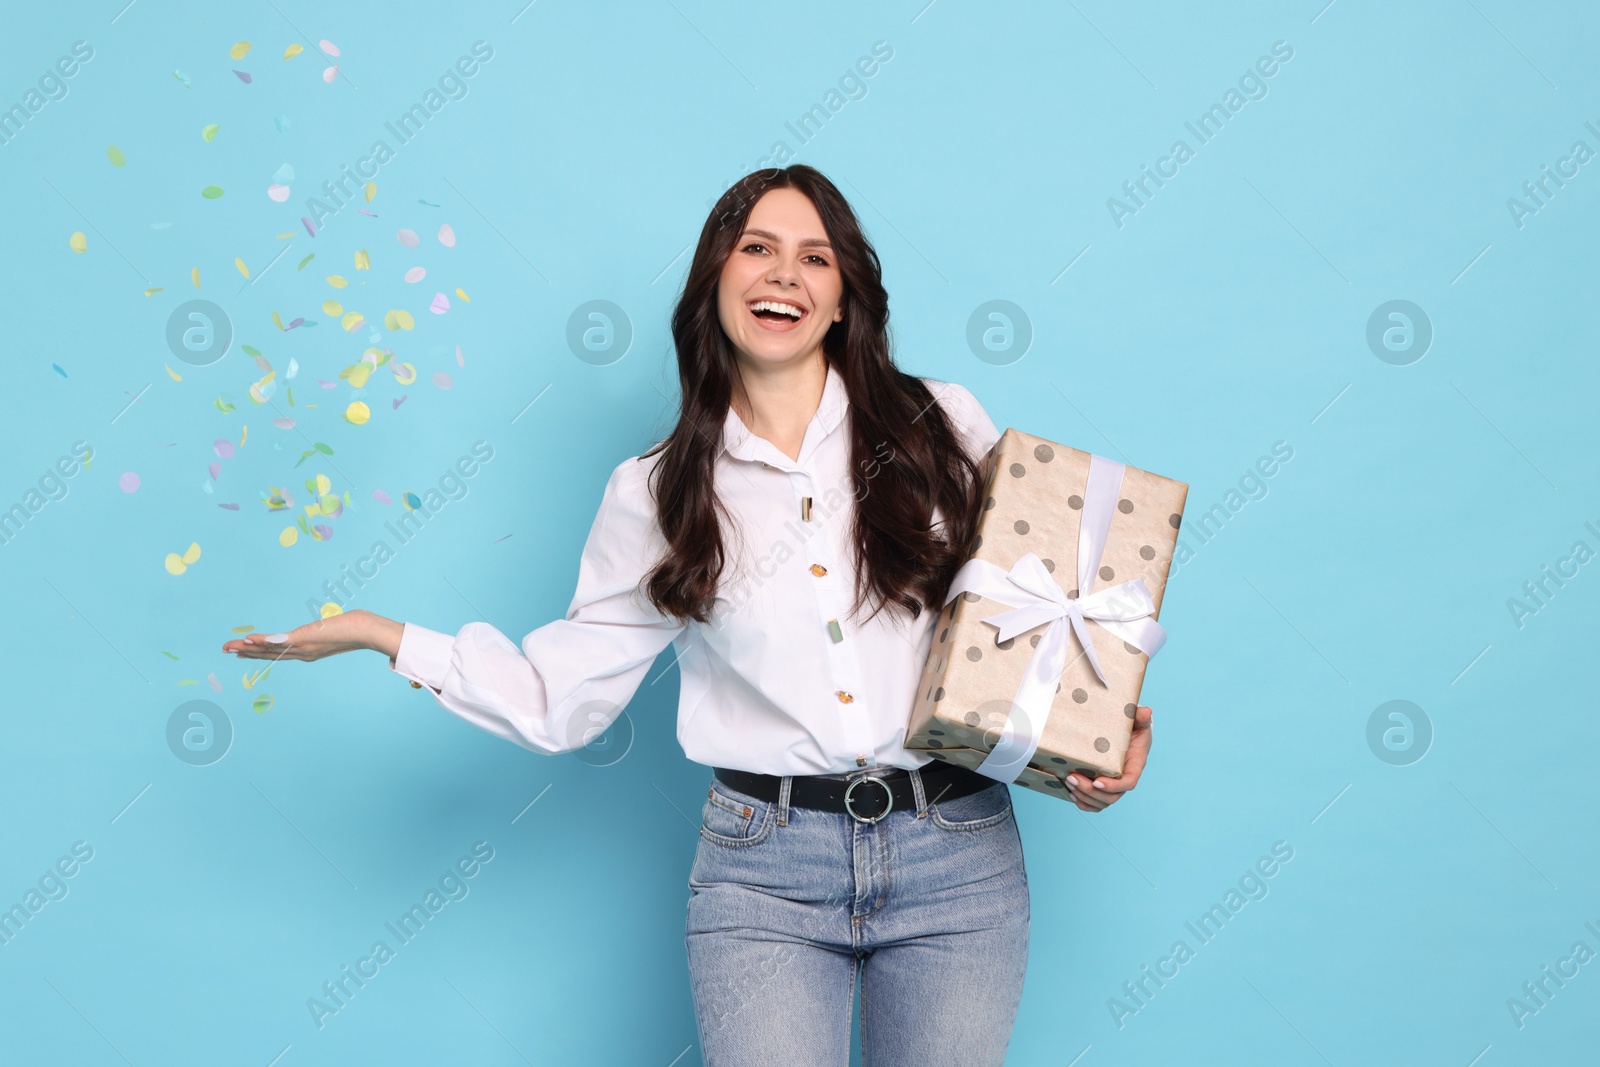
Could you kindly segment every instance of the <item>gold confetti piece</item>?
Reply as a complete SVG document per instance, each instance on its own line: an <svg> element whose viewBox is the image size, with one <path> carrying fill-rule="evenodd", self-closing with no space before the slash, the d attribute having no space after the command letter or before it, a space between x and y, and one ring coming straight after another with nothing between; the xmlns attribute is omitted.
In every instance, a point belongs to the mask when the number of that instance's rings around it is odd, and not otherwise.
<svg viewBox="0 0 1600 1067"><path fill-rule="evenodd" d="M231 59L238 60L243 59L251 50L251 43L247 41L241 41L234 44L230 49L229 55Z"/></svg>
<svg viewBox="0 0 1600 1067"><path fill-rule="evenodd" d="M370 203L375 198L377 189L376 183L370 181L365 184L364 191L365 202Z"/></svg>
<svg viewBox="0 0 1600 1067"><path fill-rule="evenodd" d="M324 314L331 317L343 315L343 307L339 302L332 300L327 300L322 305L322 310Z"/></svg>
<svg viewBox="0 0 1600 1067"><path fill-rule="evenodd" d="M245 279L249 279L250 275L250 271L242 259L236 257L234 261L236 267Z"/></svg>
<svg viewBox="0 0 1600 1067"><path fill-rule="evenodd" d="M247 440L248 436L248 425L245 425L242 430L239 443L239 447L243 447Z"/></svg>
<svg viewBox="0 0 1600 1067"><path fill-rule="evenodd" d="M77 231L72 233L69 239L69 246L74 253L84 253L86 250L86 235L81 231Z"/></svg>
<svg viewBox="0 0 1600 1067"><path fill-rule="evenodd" d="M318 474L314 480L315 490L319 497L328 495L331 491L331 480L326 474Z"/></svg>
<svg viewBox="0 0 1600 1067"><path fill-rule="evenodd" d="M370 409L366 403L359 401L354 401L347 408L345 416L350 423L357 425L364 425L370 420Z"/></svg>
<svg viewBox="0 0 1600 1067"><path fill-rule="evenodd" d="M191 269L191 277L193 286L197 289L200 288L200 275L197 267Z"/></svg>
<svg viewBox="0 0 1600 1067"><path fill-rule="evenodd" d="M347 380L354 388L364 388L368 381L373 367L365 362L349 366L340 372L340 378Z"/></svg>
<svg viewBox="0 0 1600 1067"><path fill-rule="evenodd" d="M347 280L341 276L337 275L332 275L327 277L326 281L332 286L336 288L345 288L348 284Z"/></svg>
<svg viewBox="0 0 1600 1067"><path fill-rule="evenodd" d="M364 322L363 316L358 312L353 311L345 314L341 320L341 327L348 332L352 332Z"/></svg>
<svg viewBox="0 0 1600 1067"><path fill-rule="evenodd" d="M354 259L355 269L360 270L365 270L370 269L370 258L365 248L354 252Z"/></svg>
<svg viewBox="0 0 1600 1067"><path fill-rule="evenodd" d="M144 290L144 296L148 297L165 290L164 287L155 287Z"/></svg>
<svg viewBox="0 0 1600 1067"><path fill-rule="evenodd" d="M282 59L287 60L299 54L304 50L302 45L298 43L292 43L285 49Z"/></svg>
<svg viewBox="0 0 1600 1067"><path fill-rule="evenodd" d="M183 379L181 375L174 371L169 366L164 363L164 367L171 378L175 381L181 382Z"/></svg>
<svg viewBox="0 0 1600 1067"><path fill-rule="evenodd" d="M273 235L278 239L287 239L296 236L295 232L291 231Z"/></svg>
<svg viewBox="0 0 1600 1067"><path fill-rule="evenodd" d="M325 619L343 614L342 608L338 603L330 601L324 604L321 610L321 617Z"/></svg>
<svg viewBox="0 0 1600 1067"><path fill-rule="evenodd" d="M281 331L285 330L281 317L275 309L271 314L272 319L276 327Z"/></svg>
<svg viewBox="0 0 1600 1067"><path fill-rule="evenodd" d="M293 526L288 526L279 534L279 542L282 547L290 547L297 543L299 534L297 528Z"/></svg>
<svg viewBox="0 0 1600 1067"><path fill-rule="evenodd" d="M392 370L398 385L409 386L417 380L417 373L413 364L408 362L399 364Z"/></svg>
<svg viewBox="0 0 1600 1067"><path fill-rule="evenodd" d="M121 167L125 165L126 159L122 150L117 145L111 145L108 149L108 157L113 166Z"/></svg>
<svg viewBox="0 0 1600 1067"><path fill-rule="evenodd" d="M385 314L385 327L392 331L396 329L410 330L414 329L414 321L409 312L402 310L391 310Z"/></svg>
<svg viewBox="0 0 1600 1067"><path fill-rule="evenodd" d="M201 135L206 142L212 142L220 128L219 124L208 124L202 128Z"/></svg>
<svg viewBox="0 0 1600 1067"><path fill-rule="evenodd" d="M201 557L201 551L200 547L196 541L185 551L181 557L175 553L169 553L165 560L165 566L168 572L174 575L181 575Z"/></svg>
<svg viewBox="0 0 1600 1067"><path fill-rule="evenodd" d="M464 292L464 290L458 287L455 291L457 297L466 302L471 302L471 298Z"/></svg>

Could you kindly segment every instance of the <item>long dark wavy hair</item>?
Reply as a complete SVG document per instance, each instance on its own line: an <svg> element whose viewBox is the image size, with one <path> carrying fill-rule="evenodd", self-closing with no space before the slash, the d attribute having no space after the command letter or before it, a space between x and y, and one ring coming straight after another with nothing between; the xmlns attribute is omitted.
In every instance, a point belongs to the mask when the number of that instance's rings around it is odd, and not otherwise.
<svg viewBox="0 0 1600 1067"><path fill-rule="evenodd" d="M738 372L735 349L719 323L718 294L720 275L760 196L775 188L794 188L808 197L820 215L842 275L842 321L831 324L822 342L826 360L842 377L849 399L853 493L856 503L851 539L857 578L852 614L870 604L870 618L889 604L913 617L925 606L937 611L973 537L979 514L979 473L941 407L919 377L902 372L891 358L887 299L877 255L846 200L830 180L809 165L755 171L734 183L717 201L702 229L686 281L671 318L682 400L675 430L640 458L662 453L650 481L667 550L644 579L649 600L662 614L708 622L726 559L722 522L729 514L715 492L714 470ZM944 521L940 530L931 525L936 504Z"/></svg>

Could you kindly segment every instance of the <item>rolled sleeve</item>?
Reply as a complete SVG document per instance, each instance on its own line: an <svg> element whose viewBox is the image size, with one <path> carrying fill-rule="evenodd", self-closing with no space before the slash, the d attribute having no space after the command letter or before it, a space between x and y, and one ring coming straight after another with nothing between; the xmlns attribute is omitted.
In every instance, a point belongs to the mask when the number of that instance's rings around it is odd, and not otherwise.
<svg viewBox="0 0 1600 1067"><path fill-rule="evenodd" d="M552 755L579 749L613 722L632 698L656 656L684 630L684 623L657 611L645 597L641 581L664 547L647 483L647 465L632 457L613 470L582 553L575 593L565 617L532 630L518 645L487 622L468 622L454 636L406 622L391 671L427 686L439 704L465 721L533 751Z"/></svg>

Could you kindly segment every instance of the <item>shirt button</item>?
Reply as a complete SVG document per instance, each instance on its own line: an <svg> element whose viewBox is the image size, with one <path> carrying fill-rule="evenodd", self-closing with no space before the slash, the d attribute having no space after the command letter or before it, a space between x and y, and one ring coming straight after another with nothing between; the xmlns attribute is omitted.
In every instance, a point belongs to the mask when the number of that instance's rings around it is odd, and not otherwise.
<svg viewBox="0 0 1600 1067"><path fill-rule="evenodd" d="M827 575L827 569L824 565L813 563L809 568L812 574L819 577Z"/></svg>
<svg viewBox="0 0 1600 1067"><path fill-rule="evenodd" d="M846 691L842 690L836 690L835 694L838 700L842 703L849 703L853 702L853 695Z"/></svg>
<svg viewBox="0 0 1600 1067"><path fill-rule="evenodd" d="M411 687L416 688L422 688L422 684L414 680L410 682Z"/></svg>

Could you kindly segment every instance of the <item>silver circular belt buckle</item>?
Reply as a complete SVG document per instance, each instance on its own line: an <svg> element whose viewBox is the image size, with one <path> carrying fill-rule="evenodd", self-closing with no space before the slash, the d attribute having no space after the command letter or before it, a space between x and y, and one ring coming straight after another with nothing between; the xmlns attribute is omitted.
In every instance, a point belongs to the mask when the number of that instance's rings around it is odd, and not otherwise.
<svg viewBox="0 0 1600 1067"><path fill-rule="evenodd" d="M880 778L873 776L864 776L852 782L847 788L844 795L844 803L847 813L854 819L859 822L870 824L877 822L887 815L892 808L893 798L892 790L889 785ZM852 795L854 791L864 781L871 781L877 785L883 790L886 800L884 810L873 817L865 817L856 813L852 805Z"/></svg>

